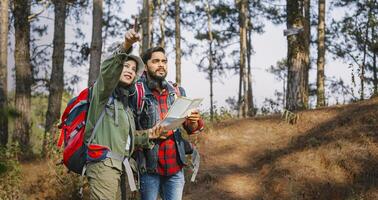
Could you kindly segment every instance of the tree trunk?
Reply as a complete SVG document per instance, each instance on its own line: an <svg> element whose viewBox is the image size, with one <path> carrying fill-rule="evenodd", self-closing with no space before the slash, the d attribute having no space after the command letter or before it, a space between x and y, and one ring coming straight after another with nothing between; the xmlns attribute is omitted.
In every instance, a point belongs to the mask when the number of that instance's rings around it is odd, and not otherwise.
<svg viewBox="0 0 378 200"><path fill-rule="evenodd" d="M361 90L360 93L360 100L364 100L365 92L364 94L365 84L365 72L366 66L367 50L367 46L369 38L369 26L371 18L371 9L370 7L368 14L368 18L366 24L366 28L364 40L363 58L362 63L360 66L360 72L361 70L360 79Z"/></svg>
<svg viewBox="0 0 378 200"><path fill-rule="evenodd" d="M0 146L5 146L8 141L8 124L7 103L7 98L8 94L7 87L7 72L8 40L8 18L9 0L2 0L0 3L0 116Z"/></svg>
<svg viewBox="0 0 378 200"><path fill-rule="evenodd" d="M287 0L287 28L289 29L295 27L303 27L304 31L297 34L287 36L288 46L288 54L287 58L288 62L287 93L286 100L286 109L291 111L295 111L305 109L308 107L308 80L308 47L307 43L308 39L308 30L306 27L307 23L305 17L301 14L306 12L304 12L304 1L298 0Z"/></svg>
<svg viewBox="0 0 378 200"><path fill-rule="evenodd" d="M54 23L53 55L52 68L51 76L49 84L49 92L48 107L46 115L45 131L44 136L42 154L43 158L48 155L48 149L49 145L55 138L55 131L54 125L59 121L61 105L62 96L64 88L64 60L65 38L65 25L66 9L66 5L65 1L55 0L54 3L55 8L54 9L55 14Z"/></svg>
<svg viewBox="0 0 378 200"><path fill-rule="evenodd" d="M212 26L211 15L211 11L210 4L209 0L207 0L206 10L207 14L208 21L208 27L209 45L209 72L210 90L210 116L211 122L213 122L214 116L214 112L213 93L213 47L212 49L213 41Z"/></svg>
<svg viewBox="0 0 378 200"><path fill-rule="evenodd" d="M103 20L104 28L103 26L104 31L103 29L104 34L102 38L102 48L106 48L108 35L109 35L109 30L110 26L109 25L111 22L112 18L112 14L113 12L110 7L111 7L112 2L110 1L105 1L104 3Z"/></svg>
<svg viewBox="0 0 378 200"><path fill-rule="evenodd" d="M159 46L165 48L165 23L167 15L167 8L166 8L168 5L166 0L158 0L158 12L159 18L160 36Z"/></svg>
<svg viewBox="0 0 378 200"><path fill-rule="evenodd" d="M252 46L252 42L251 38L252 34L252 24L250 23L246 23L248 24L247 29L248 34L247 41L247 57L248 75L248 100L249 104L248 109L248 116L254 116L255 112L254 111L253 94L252 85L252 79L251 64ZM250 6L248 6L248 10L250 14ZM248 21L251 19L247 20Z"/></svg>
<svg viewBox="0 0 378 200"><path fill-rule="evenodd" d="M325 0L319 0L318 11L319 12L318 17L318 48L317 69L317 107L324 107L325 105L325 89L324 85L325 77L324 71L325 61Z"/></svg>
<svg viewBox="0 0 378 200"><path fill-rule="evenodd" d="M142 52L145 52L149 47L150 49L151 41L151 23L150 8L151 8L150 4L150 0L143 0L142 20L142 27L143 31L142 45Z"/></svg>
<svg viewBox="0 0 378 200"><path fill-rule="evenodd" d="M243 101L242 96L242 92L243 86L242 88L243 78L243 68L239 68L239 80L238 97L238 118L241 118L242 117Z"/></svg>
<svg viewBox="0 0 378 200"><path fill-rule="evenodd" d="M305 79L304 92L304 97L305 106L306 110L309 106L308 104L309 100L309 71L311 66L310 59L310 52L311 32L311 25L310 6L310 1L312 0L303 0L304 14L304 20L303 25L304 23L304 38L305 38L304 42L304 46L305 60L304 59L305 68L304 75Z"/></svg>
<svg viewBox="0 0 378 200"><path fill-rule="evenodd" d="M176 57L175 61L176 69L176 83L180 85L181 85L181 40L180 21L180 0L175 0L175 34L176 32L175 39L175 51Z"/></svg>
<svg viewBox="0 0 378 200"><path fill-rule="evenodd" d="M30 1L26 0L14 0L14 10L15 44L15 59L16 81L16 88L15 103L16 109L19 115L15 121L15 130L13 139L19 143L21 151L25 155L30 152L31 117L30 115L31 107L31 90L32 78L30 58L30 44L29 46L30 38L30 25L28 21L28 17L30 13Z"/></svg>
<svg viewBox="0 0 378 200"><path fill-rule="evenodd" d="M372 53L373 53L373 79L374 91L374 95L378 95L378 85L377 68L377 54L374 50ZM376 37L375 32L375 23L372 27L372 38L375 38Z"/></svg>
<svg viewBox="0 0 378 200"><path fill-rule="evenodd" d="M248 1L246 0L240 0L239 21L240 19L239 25L240 23L240 68L243 73L241 73L242 80L243 84L243 93L242 97L243 101L242 106L242 116L246 118L249 109L248 96L248 90L249 92L248 85L248 73L246 63L246 59L247 39L246 28L247 22L246 24L247 18L247 13Z"/></svg>
<svg viewBox="0 0 378 200"><path fill-rule="evenodd" d="M286 80L287 77L283 79L283 86L282 84L283 88L282 103L282 108L284 109L285 108L286 100L286 83L287 85Z"/></svg>
<svg viewBox="0 0 378 200"><path fill-rule="evenodd" d="M103 22L102 24L103 10L103 0L93 0L93 4L92 31L92 35L90 53L90 66L89 71L88 86L92 85L95 81L96 80L99 73L101 61L102 47L102 28Z"/></svg>

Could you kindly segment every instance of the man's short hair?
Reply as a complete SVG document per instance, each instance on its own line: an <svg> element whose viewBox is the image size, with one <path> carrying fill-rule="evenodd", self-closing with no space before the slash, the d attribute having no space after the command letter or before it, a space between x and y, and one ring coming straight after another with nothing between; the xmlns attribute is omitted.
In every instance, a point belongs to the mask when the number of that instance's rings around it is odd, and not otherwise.
<svg viewBox="0 0 378 200"><path fill-rule="evenodd" d="M154 48L150 48L145 51L142 56L142 59L145 65L146 64L147 66L147 62L150 58L151 59L153 53L156 52L161 52L165 54L165 49L162 47L152 47Z"/></svg>

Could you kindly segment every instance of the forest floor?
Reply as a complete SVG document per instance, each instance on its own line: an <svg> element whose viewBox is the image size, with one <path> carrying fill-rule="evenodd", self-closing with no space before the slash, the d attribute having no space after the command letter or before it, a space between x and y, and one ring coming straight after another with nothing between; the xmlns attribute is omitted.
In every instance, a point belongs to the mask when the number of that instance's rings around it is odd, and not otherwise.
<svg viewBox="0 0 378 200"><path fill-rule="evenodd" d="M278 116L259 117L247 119L226 121L215 124L201 135L197 136L199 149L201 154L201 163L200 170L195 183L187 182L184 193L184 200L212 199L217 200L230 200L235 199L246 200L327 199L331 200L378 199L378 98L347 105L330 107L300 112L298 113L299 119L296 124L288 124ZM56 199L63 192L57 192L57 188L63 181L52 182L48 180L58 174L53 169L53 164L46 162L22 163L23 193L30 199Z"/></svg>

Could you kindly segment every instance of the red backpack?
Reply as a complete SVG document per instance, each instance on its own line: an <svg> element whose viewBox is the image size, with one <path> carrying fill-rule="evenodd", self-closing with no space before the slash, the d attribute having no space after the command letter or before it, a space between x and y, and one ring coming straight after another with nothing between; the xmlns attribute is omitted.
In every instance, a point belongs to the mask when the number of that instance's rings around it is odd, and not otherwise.
<svg viewBox="0 0 378 200"><path fill-rule="evenodd" d="M83 169L87 161L95 161L104 159L109 151L109 148L100 145L94 144L90 144L94 137L95 130L99 123L103 119L105 111L101 115L97 121L95 127L89 140L88 144L85 144L85 130L87 115L88 110L90 105L91 91L91 87L82 90L79 95L71 99L67 105L62 115L61 120L61 124L58 126L61 130L61 134L57 146L61 147L64 142L63 158L62 162L69 170L79 174L83 174Z"/></svg>

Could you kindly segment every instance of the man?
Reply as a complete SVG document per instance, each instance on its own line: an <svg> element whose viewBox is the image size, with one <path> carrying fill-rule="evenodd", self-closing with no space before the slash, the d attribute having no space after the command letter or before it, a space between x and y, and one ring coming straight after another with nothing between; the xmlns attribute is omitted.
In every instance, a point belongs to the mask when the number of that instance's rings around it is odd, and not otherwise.
<svg viewBox="0 0 378 200"><path fill-rule="evenodd" d="M88 111L85 137L88 148L88 158L89 162L86 167L86 174L88 179L90 190L90 199L121 199L121 193L124 200L125 198L125 173L131 171L127 171L127 164L130 156L136 146L148 146L149 142L149 138L156 138L162 130L160 127L155 127L149 131L150 135L145 132L141 134L135 135L135 124L133 114L128 105L129 90L138 77L143 73L144 65L140 58L126 53L136 41L140 39L138 34L131 30L126 33L124 42L113 55L102 63L100 73L98 78L92 89L92 96L90 106ZM91 157L105 151L105 155L98 156L94 158ZM91 136L94 130L94 137Z"/></svg>
<svg viewBox="0 0 378 200"><path fill-rule="evenodd" d="M163 200L177 200L182 198L184 183L183 165L187 164L185 156L185 144L189 143L182 138L180 129L167 131L164 136L154 140L154 146L150 149L140 149L135 152L134 157L136 158L141 174L141 185L140 189L142 200L156 200L159 192ZM136 91L130 100L136 116L136 124L137 130L149 129L154 126L165 117L176 96L180 93L181 96L185 96L185 91L179 86L179 93L176 86L166 81L167 71L167 59L164 48L158 47L148 49L143 55L142 58L145 65L145 74L141 78L136 85L143 85L144 93L144 97L139 97ZM203 129L203 121L200 116L198 110L194 110L187 118L183 126L189 134L197 133ZM139 99L143 98L143 107L139 111L137 104Z"/></svg>

